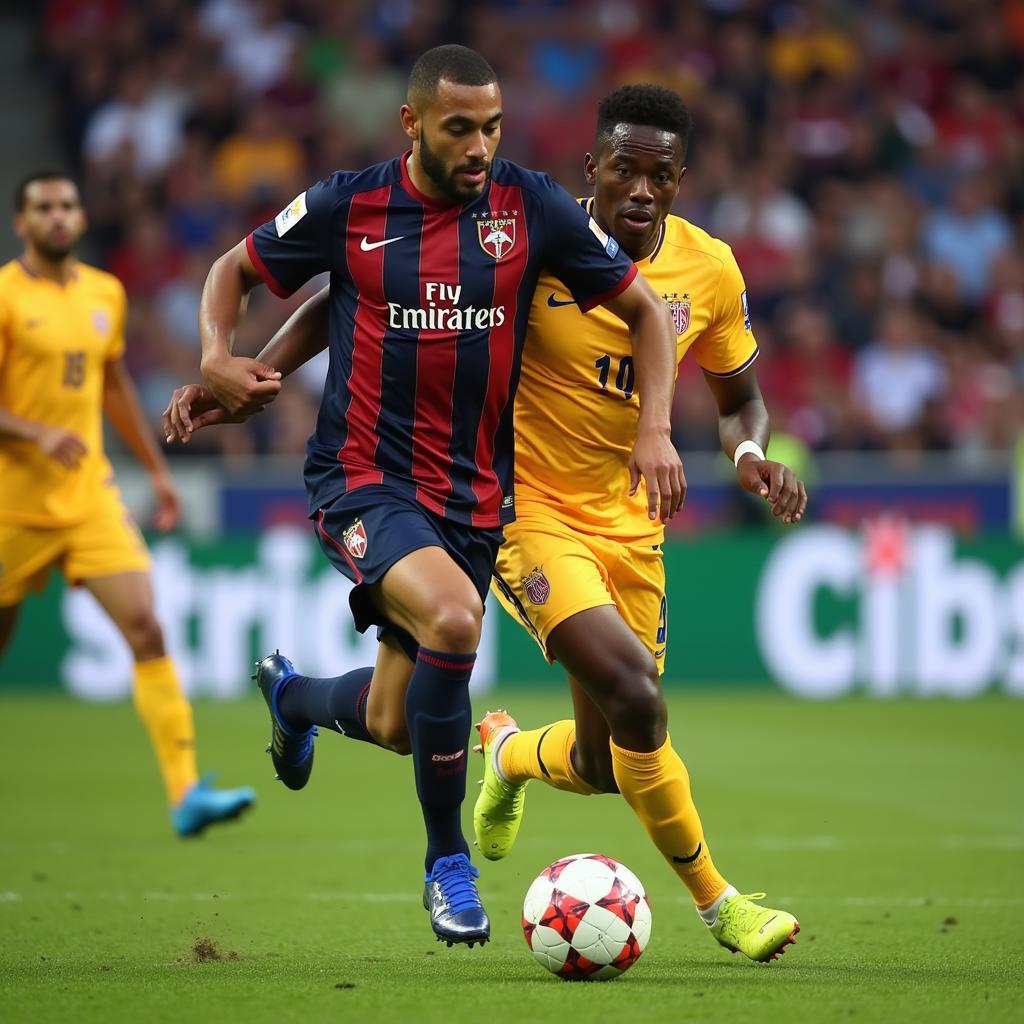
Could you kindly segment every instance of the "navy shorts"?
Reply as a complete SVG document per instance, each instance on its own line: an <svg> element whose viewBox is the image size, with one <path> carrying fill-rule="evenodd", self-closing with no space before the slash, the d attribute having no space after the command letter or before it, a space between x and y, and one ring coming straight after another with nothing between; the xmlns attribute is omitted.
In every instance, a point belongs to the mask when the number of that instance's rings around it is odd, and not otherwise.
<svg viewBox="0 0 1024 1024"><path fill-rule="evenodd" d="M350 595L350 606L357 631L364 632L372 625L378 626L378 638L388 635L395 637L412 660L416 659L419 641L387 618L374 604L369 589L399 560L412 552L425 547L442 547L469 577L483 602L487 595L498 549L504 538L501 529L482 529L451 521L433 513L409 497L386 485L370 485L342 495L318 511L313 523L321 548L335 567L356 585Z"/></svg>

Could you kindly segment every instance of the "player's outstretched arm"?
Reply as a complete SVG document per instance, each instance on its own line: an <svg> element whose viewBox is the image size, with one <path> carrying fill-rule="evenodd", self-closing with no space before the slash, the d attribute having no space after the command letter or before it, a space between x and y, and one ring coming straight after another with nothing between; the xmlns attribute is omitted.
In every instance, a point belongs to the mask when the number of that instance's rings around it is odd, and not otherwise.
<svg viewBox="0 0 1024 1024"><path fill-rule="evenodd" d="M296 310L257 356L257 362L277 368L283 379L322 351L328 344L328 305L329 289L325 287ZM178 440L186 444L194 431L214 424L243 422L251 416L263 411L276 395L276 391L261 392L253 396L233 415L219 402L211 389L199 385L191 384L176 388L163 415L164 436L168 443Z"/></svg>
<svg viewBox="0 0 1024 1024"><path fill-rule="evenodd" d="M722 449L732 459L738 447L745 441L751 441L763 451L767 448L770 435L769 417L758 384L755 369L752 365L732 376L724 377L705 372L705 378L715 398L719 412L719 431ZM773 514L786 524L800 522L806 509L807 497L805 486L790 469L781 463L759 458L755 452L745 452L737 462L737 480L744 489L765 499L772 507Z"/></svg>
<svg viewBox="0 0 1024 1024"><path fill-rule="evenodd" d="M156 527L161 530L173 529L180 520L180 500L162 452L152 437L151 429L145 417L134 385L122 358L109 360L105 365L103 395L104 410L117 432L148 472L157 504L154 520Z"/></svg>
<svg viewBox="0 0 1024 1024"><path fill-rule="evenodd" d="M232 356L232 349L235 330L246 309L249 293L262 279L254 266L243 241L215 261L206 280L199 310L199 329L202 352L200 369L206 383L217 399L232 415L238 414L247 404L262 396L275 395L280 388L280 372L259 360Z"/></svg>
<svg viewBox="0 0 1024 1024"><path fill-rule="evenodd" d="M676 359L676 340L667 308L639 273L625 290L605 305L629 327L633 347L636 388L640 401L640 414L635 445L630 460L631 484L630 494L635 494L642 476L647 488L649 519L657 519L659 506L662 522L671 519L685 499L686 481L681 460L671 440L671 409L675 383Z"/></svg>

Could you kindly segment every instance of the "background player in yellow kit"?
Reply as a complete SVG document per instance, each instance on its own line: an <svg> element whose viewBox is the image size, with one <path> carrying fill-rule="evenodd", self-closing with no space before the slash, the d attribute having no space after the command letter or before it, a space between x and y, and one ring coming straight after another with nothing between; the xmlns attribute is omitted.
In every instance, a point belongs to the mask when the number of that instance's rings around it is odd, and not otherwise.
<svg viewBox="0 0 1024 1024"><path fill-rule="evenodd" d="M664 856L688 888L702 917L722 944L760 961L776 957L800 928L791 914L761 907L735 890L715 868L692 800L687 772L667 733L667 712L659 677L667 657L668 619L662 555L663 524L652 519L627 465L639 410L629 340L621 322L601 309L583 315L559 280L545 275L534 293L516 408L516 520L506 527L492 588L503 604L534 635L548 659L560 662L568 673L576 718L522 733L508 713L490 713L480 725L486 769L474 816L478 845L491 860L507 855L522 818L524 787L531 778L580 794L621 791ZM681 359L691 348L717 401L722 448L736 463L739 486L765 498L784 523L798 522L807 506L804 488L788 468L764 458L770 427L753 366L757 354L741 274L728 246L670 212L679 190L692 119L678 95L656 86L627 86L606 97L599 107L595 153L586 157L585 174L596 195L584 203L600 227L616 238L671 310Z"/></svg>
<svg viewBox="0 0 1024 1024"><path fill-rule="evenodd" d="M149 556L141 535L123 505L101 443L103 410L149 473L157 505L155 521L160 529L170 529L179 521L179 499L162 454L153 440L123 360L126 302L123 287L114 276L79 262L73 253L86 225L76 185L61 173L47 171L26 177L15 194L15 231L24 243L23 255L0 268L0 658L10 641L23 598L44 585L51 569L57 565L67 580L90 590L126 639L135 659L134 702L150 736L165 783L173 824L179 835L197 834L209 824L238 816L255 799L251 788L217 790L197 778L192 715L154 613Z"/></svg>
<svg viewBox="0 0 1024 1024"><path fill-rule="evenodd" d="M670 743L660 677L665 661L668 626L661 544L664 532L628 462L640 410L629 335L622 321L600 309L583 315L559 280L542 275L534 294L515 412L515 521L505 527L492 588L505 607L535 636L546 656L563 664L569 675L576 717L522 733L508 713L491 713L480 723L486 775L474 814L477 843L486 857L499 860L512 848L522 816L525 784L533 778L576 793L621 792L693 897L699 913L720 943L759 961L776 958L800 928L792 914L762 907L731 887L712 862L683 764ZM736 461L738 484L768 501L783 523L799 522L807 503L803 485L787 467L764 458L770 427L753 366L758 351L750 326L742 277L728 246L669 212L679 190L692 119L678 95L654 86L628 86L608 96L599 107L596 154L587 154L585 171L596 197L584 202L599 229L614 236L670 307L681 359L691 347L717 400L722 448ZM278 369L284 377L326 345L326 305L323 292L303 306L254 362L253 399L243 415L257 411L277 393L257 381ZM374 673L366 724L377 742L402 752L408 749L401 698L408 678ZM177 389L164 416L166 437L187 440L193 429L229 418L206 389L192 385Z"/></svg>

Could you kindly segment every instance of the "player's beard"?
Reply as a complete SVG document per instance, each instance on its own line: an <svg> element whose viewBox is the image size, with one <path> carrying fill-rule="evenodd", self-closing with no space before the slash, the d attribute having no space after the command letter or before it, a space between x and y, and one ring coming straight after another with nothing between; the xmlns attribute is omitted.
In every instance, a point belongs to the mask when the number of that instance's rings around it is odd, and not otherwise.
<svg viewBox="0 0 1024 1024"><path fill-rule="evenodd" d="M45 237L33 239L34 248L46 259L55 262L65 259L73 253L76 247L78 239L73 234L69 234L65 241L55 242Z"/></svg>
<svg viewBox="0 0 1024 1024"><path fill-rule="evenodd" d="M459 188L456 184L456 175L463 171L474 172L486 168L484 188L490 177L490 162L483 162L473 165L458 166L448 171L440 157L428 145L424 133L420 133L420 163L425 173L443 194L452 201L460 204L470 202L475 199L482 193L483 187L479 189L469 188Z"/></svg>

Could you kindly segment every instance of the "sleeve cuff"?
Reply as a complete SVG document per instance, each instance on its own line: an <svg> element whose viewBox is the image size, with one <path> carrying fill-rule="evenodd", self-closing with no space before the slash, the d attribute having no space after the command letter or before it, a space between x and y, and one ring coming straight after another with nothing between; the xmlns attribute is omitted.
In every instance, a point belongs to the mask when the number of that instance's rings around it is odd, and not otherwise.
<svg viewBox="0 0 1024 1024"><path fill-rule="evenodd" d="M623 292L633 281L637 273L636 265L632 262L630 267L615 286L603 293L593 296L578 304L581 311L585 313L596 307L613 299Z"/></svg>
<svg viewBox="0 0 1024 1024"><path fill-rule="evenodd" d="M247 235L245 240L247 253L253 265L271 292L280 298L286 299L293 293L282 287L267 267L256 249L253 233Z"/></svg>
<svg viewBox="0 0 1024 1024"><path fill-rule="evenodd" d="M722 372L713 371L701 366L702 371L717 378L728 378L738 375L752 365L759 355L759 350L756 346L750 356L740 365L728 371Z"/></svg>

